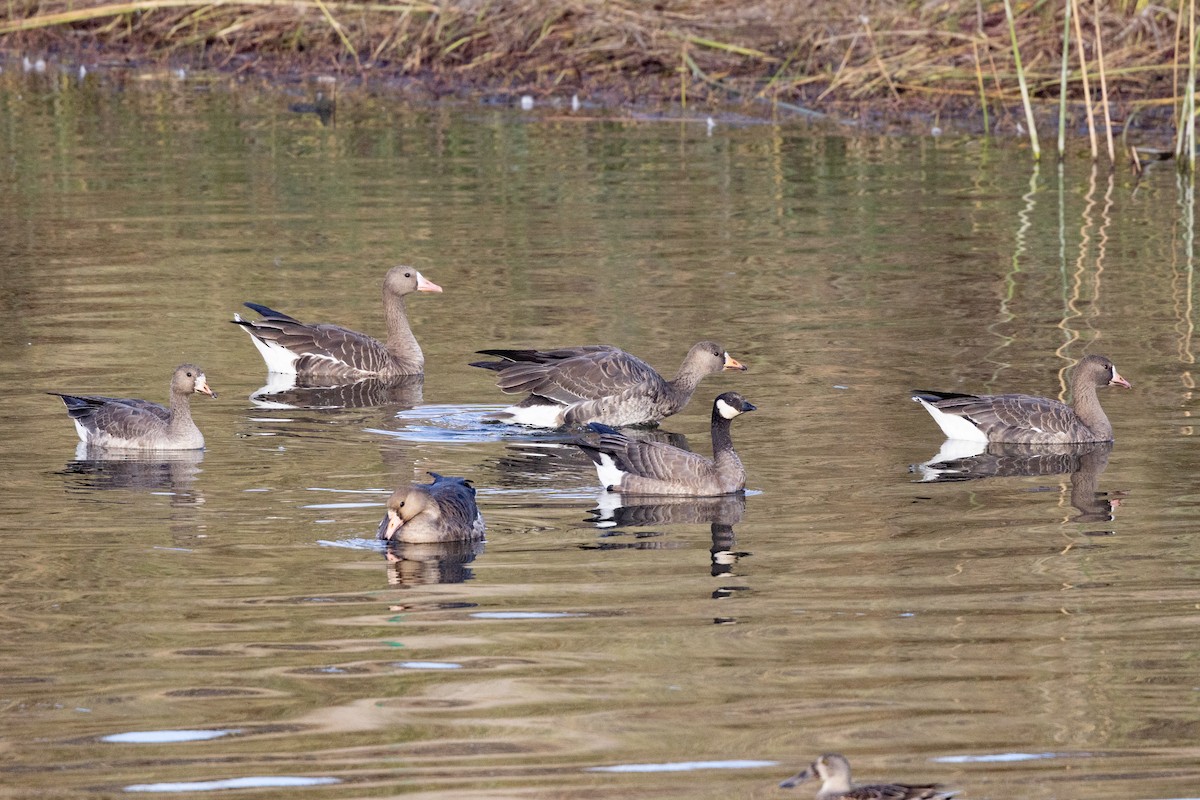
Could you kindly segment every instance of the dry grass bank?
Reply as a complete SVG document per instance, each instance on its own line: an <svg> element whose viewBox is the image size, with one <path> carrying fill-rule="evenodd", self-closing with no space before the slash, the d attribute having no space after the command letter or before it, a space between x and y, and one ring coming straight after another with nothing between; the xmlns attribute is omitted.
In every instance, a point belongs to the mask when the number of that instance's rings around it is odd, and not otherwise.
<svg viewBox="0 0 1200 800"><path fill-rule="evenodd" d="M851 3L839 0L447 0L432 2L349 0L130 0L0 0L0 48L10 53L52 52L68 57L167 61L211 68L273 72L312 71L416 79L440 92L466 88L494 91L606 93L618 100L661 100L691 104L758 98L823 110L869 109L882 116L919 111L981 112L988 105L1010 107L1021 102L1004 0L880 0ZM1108 91L1117 118L1149 105L1169 106L1180 90L1187 58L1187 24L1179 30L1180 10L1188 14L1187 0L1168 0L1170 7L1139 0L1083 1L1080 16L1090 94L1098 96L1097 33L1102 41ZM1032 98L1049 102L1059 95L1064 0L1013 3L1015 32ZM1083 96L1083 75L1073 41L1067 89L1076 98Z"/></svg>

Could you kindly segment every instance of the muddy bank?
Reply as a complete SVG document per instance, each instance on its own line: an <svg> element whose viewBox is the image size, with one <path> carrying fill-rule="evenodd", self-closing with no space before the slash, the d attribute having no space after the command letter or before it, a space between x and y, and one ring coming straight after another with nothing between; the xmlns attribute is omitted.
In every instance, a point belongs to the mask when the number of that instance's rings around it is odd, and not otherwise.
<svg viewBox="0 0 1200 800"><path fill-rule="evenodd" d="M92 1L13 0L10 18L0 22L0 52L14 59L37 58L116 73L153 67L209 71L238 80L254 79L303 85L324 76L339 93L360 88L397 92L416 100L464 99L514 103L526 95L538 104L567 103L576 96L593 108L794 117L871 130L983 132L1020 136L1024 122L1011 37L1002 2L920 4L883 0L851 9L839 0L797 3L786 0L680 0L656 2L508 0L448 3L268 2L181 5L177 0L144 0L121 6ZM1186 50L1186 26L1170 8L1084 8L1068 67L1066 90L1072 101L1069 132L1085 135L1084 95L1100 100L1100 54L1114 123L1148 131L1170 128ZM1013 24L1040 130L1056 129L1062 60L1062 4L1018 3Z"/></svg>

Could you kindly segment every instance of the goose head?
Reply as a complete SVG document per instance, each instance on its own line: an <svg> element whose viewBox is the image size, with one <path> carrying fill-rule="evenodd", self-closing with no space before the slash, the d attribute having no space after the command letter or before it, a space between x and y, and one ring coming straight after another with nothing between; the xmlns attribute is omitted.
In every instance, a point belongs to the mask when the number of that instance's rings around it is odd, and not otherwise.
<svg viewBox="0 0 1200 800"><path fill-rule="evenodd" d="M1080 361L1076 368L1083 379L1088 380L1098 387L1113 385L1131 389L1131 384L1118 373L1113 363L1109 358L1099 355L1089 355Z"/></svg>
<svg viewBox="0 0 1200 800"><path fill-rule="evenodd" d="M205 374L201 368L192 364L183 364L176 368L172 379L171 390L172 394L187 395L194 393L199 393L207 395L215 399L218 395L208 386Z"/></svg>
<svg viewBox="0 0 1200 800"><path fill-rule="evenodd" d="M419 515L424 514L430 515L435 519L440 515L440 511L427 490L419 486L401 486L394 491L387 502L387 511L379 526L378 538L388 540L392 539L401 528Z"/></svg>
<svg viewBox="0 0 1200 800"><path fill-rule="evenodd" d="M730 420L744 413L756 410L756 406L751 403L738 393L730 391L719 395L714 402L714 412L725 419Z"/></svg>
<svg viewBox="0 0 1200 800"><path fill-rule="evenodd" d="M711 341L701 341L694 345L689 351L685 359L685 363L692 365L701 373L710 374L725 371L746 371L747 367L735 359L718 344Z"/></svg>
<svg viewBox="0 0 1200 800"><path fill-rule="evenodd" d="M425 278L418 270L411 266L399 265L390 269L386 275L384 283L385 294L401 297L416 291L442 293L442 287Z"/></svg>

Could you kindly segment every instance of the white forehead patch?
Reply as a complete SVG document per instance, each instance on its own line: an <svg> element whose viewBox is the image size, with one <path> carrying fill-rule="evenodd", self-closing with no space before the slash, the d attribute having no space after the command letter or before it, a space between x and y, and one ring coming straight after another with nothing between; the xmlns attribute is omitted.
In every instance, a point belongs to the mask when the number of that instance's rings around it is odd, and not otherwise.
<svg viewBox="0 0 1200 800"><path fill-rule="evenodd" d="M741 411L728 404L722 399L717 399L716 404L718 410L721 416L727 420L731 420L742 413Z"/></svg>

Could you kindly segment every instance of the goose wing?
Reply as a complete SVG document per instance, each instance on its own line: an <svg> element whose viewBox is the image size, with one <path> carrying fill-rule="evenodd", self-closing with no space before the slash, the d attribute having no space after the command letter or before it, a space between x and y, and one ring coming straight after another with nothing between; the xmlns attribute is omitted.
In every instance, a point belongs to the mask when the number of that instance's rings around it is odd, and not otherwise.
<svg viewBox="0 0 1200 800"><path fill-rule="evenodd" d="M263 317L256 322L235 318L234 323L245 327L251 334L269 345L281 348L296 356L295 370L301 372L320 372L348 367L366 373L378 373L391 365L392 357L383 344L368 335L334 324L307 324L260 304L244 303Z"/></svg>
<svg viewBox="0 0 1200 800"><path fill-rule="evenodd" d="M67 407L69 416L91 433L103 433L116 439L135 441L153 432L162 430L170 420L170 410L161 405L147 400L113 398L94 396L80 396L52 393L62 398Z"/></svg>
<svg viewBox="0 0 1200 800"><path fill-rule="evenodd" d="M965 418L986 434L993 436L998 432L1032 431L1042 433L1069 433L1079 425L1078 417L1071 407L1057 400L1021 394L987 395L975 395L922 391L914 394L944 412Z"/></svg>
<svg viewBox="0 0 1200 800"><path fill-rule="evenodd" d="M604 345L589 345L545 351L517 351L505 350L479 351L483 354L499 356L503 362L478 362L473 365L500 371L497 384L506 394L525 393L538 395L566 405L618 395L637 387L647 387L665 383L659 374L644 361L620 349Z"/></svg>
<svg viewBox="0 0 1200 800"><path fill-rule="evenodd" d="M897 784L876 784L856 787L839 796L844 800L947 800L953 796L955 792L945 792L940 784L917 785Z"/></svg>
<svg viewBox="0 0 1200 800"><path fill-rule="evenodd" d="M593 423L590 427L594 430L603 429L598 444L579 442L580 446L598 463L598 456L592 453L604 453L610 455L618 469L626 474L660 481L685 485L694 484L706 484L712 480L715 467L711 460L701 455L663 442L632 439L604 426Z"/></svg>

